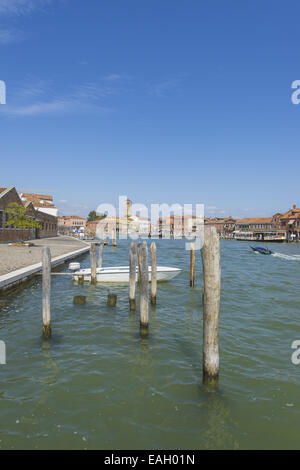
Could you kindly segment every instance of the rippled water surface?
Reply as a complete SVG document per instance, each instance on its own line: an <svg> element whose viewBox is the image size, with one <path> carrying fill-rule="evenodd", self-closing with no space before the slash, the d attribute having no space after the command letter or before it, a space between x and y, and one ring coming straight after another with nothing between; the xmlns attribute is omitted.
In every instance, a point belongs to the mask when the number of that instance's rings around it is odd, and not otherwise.
<svg viewBox="0 0 300 470"><path fill-rule="evenodd" d="M127 286L117 285L77 286L70 278L54 277L52 281L52 340L46 343L41 337L41 283L39 278L30 286L8 296L0 311L0 339L7 343L7 365L0 366L0 448L73 449L177 449L300 448L300 366L291 364L292 342L300 338L299 302L300 298L300 244L269 246L277 253L273 256L264 256L251 252L247 242L221 241L222 289L220 324L220 381L218 391L210 392L202 386L202 269L200 252L196 253L196 281L194 290L189 288L189 254L180 240L158 240L157 245L158 264L181 267L183 272L170 282L158 284L157 307L150 309L150 334L148 339L140 339L138 313L129 313ZM119 242L118 248L104 247L104 266L127 264L129 244ZM118 295L117 307L112 309L105 306L108 290ZM73 295L87 295L87 305L73 305ZM89 265L88 255L80 258L83 268Z"/></svg>

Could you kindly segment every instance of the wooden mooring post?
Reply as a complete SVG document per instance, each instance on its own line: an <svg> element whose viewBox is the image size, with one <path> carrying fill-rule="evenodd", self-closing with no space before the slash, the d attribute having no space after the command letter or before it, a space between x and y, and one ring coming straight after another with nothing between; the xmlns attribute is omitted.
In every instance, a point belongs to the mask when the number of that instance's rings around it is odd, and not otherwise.
<svg viewBox="0 0 300 470"><path fill-rule="evenodd" d="M194 287L195 269L195 245L196 244L192 243L190 245L190 287Z"/></svg>
<svg viewBox="0 0 300 470"><path fill-rule="evenodd" d="M111 307L115 307L117 302L117 295L109 293L107 299L107 305Z"/></svg>
<svg viewBox="0 0 300 470"><path fill-rule="evenodd" d="M130 258L129 267L130 265L129 274L129 295L130 311L135 311L136 309L135 291L136 279L136 275L137 253L137 247L136 243L132 242L130 248Z"/></svg>
<svg viewBox="0 0 300 470"><path fill-rule="evenodd" d="M112 232L112 246L115 247L117 246L116 235L116 231L115 228Z"/></svg>
<svg viewBox="0 0 300 470"><path fill-rule="evenodd" d="M139 286L140 284L140 264L141 254L141 250L142 246L140 242L138 242L137 245L137 255L138 269L137 280Z"/></svg>
<svg viewBox="0 0 300 470"><path fill-rule="evenodd" d="M148 261L148 250L146 241L144 241L140 248L139 264L140 278L140 331L142 336L147 335L148 331L149 318L148 317L148 292L149 284Z"/></svg>
<svg viewBox="0 0 300 470"><path fill-rule="evenodd" d="M51 285L51 255L50 248L45 246L42 251L42 305L43 327L43 333L44 337L51 337L51 312L50 307Z"/></svg>
<svg viewBox="0 0 300 470"><path fill-rule="evenodd" d="M98 259L98 268L102 268L103 258L103 252L104 246L104 242L101 242L99 246Z"/></svg>
<svg viewBox="0 0 300 470"><path fill-rule="evenodd" d="M90 257L91 275L91 284L96 284L97 280L96 261L97 261L96 256L96 248L97 248L95 243L91 243L90 252Z"/></svg>
<svg viewBox="0 0 300 470"><path fill-rule="evenodd" d="M218 384L219 368L219 320L220 298L221 279L220 266L220 242L215 227L210 228L206 227L204 233L204 240L202 250L203 272L203 382L208 385L216 386Z"/></svg>
<svg viewBox="0 0 300 470"><path fill-rule="evenodd" d="M157 271L156 250L156 246L155 242L152 242L151 245L150 249L151 255L151 304L154 305L156 304L157 281Z"/></svg>

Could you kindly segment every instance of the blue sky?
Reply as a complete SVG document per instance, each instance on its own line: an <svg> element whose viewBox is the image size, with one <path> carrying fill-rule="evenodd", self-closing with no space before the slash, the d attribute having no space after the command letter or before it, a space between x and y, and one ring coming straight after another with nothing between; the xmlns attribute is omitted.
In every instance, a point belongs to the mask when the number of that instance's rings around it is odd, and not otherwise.
<svg viewBox="0 0 300 470"><path fill-rule="evenodd" d="M300 54L299 1L269 0L0 0L0 79L7 83L7 105L0 105L0 124L1 186L14 185L19 189L53 194L61 213L83 215L103 202L115 203L120 195L128 195L133 201L141 203L205 203L206 215L265 216L290 208L294 203L300 206L299 178L300 106L291 103L292 82L300 78Z"/></svg>

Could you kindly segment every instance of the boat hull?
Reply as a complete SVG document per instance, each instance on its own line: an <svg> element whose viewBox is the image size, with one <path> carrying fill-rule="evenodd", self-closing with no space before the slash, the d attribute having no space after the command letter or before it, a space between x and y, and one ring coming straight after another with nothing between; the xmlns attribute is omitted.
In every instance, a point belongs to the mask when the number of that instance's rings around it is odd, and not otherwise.
<svg viewBox="0 0 300 470"><path fill-rule="evenodd" d="M255 252L265 255L271 255L272 253L272 251L268 249L260 247L252 247L251 245L251 249Z"/></svg>
<svg viewBox="0 0 300 470"><path fill-rule="evenodd" d="M97 282L102 283L129 283L129 267L112 267L110 268L97 268ZM163 267L159 266L157 269L157 281L159 282L168 281L172 279L180 273L181 269L169 267ZM84 277L84 281L89 282L91 281L91 269L90 268L86 269L82 269L74 273L73 278L78 283L79 278L83 276ZM149 275L149 283L151 280L151 268L149 265L148 269ZM136 282L138 277L138 271L136 271Z"/></svg>

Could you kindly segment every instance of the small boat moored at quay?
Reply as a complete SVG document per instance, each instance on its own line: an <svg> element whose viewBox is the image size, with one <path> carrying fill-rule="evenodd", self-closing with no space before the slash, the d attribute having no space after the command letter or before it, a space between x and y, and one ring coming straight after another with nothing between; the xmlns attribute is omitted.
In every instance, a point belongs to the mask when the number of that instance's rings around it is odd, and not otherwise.
<svg viewBox="0 0 300 470"><path fill-rule="evenodd" d="M97 282L120 283L129 283L129 266L117 266L115 267L109 267L97 268ZM181 269L177 268L161 266L157 266L157 280L158 282L171 280L181 272ZM91 282L91 268L81 269L77 271L73 274L73 280L78 281L80 277L84 276L84 281ZM149 277L149 281L151 281L151 266L148 266ZM136 269L136 281L138 276L138 269Z"/></svg>

